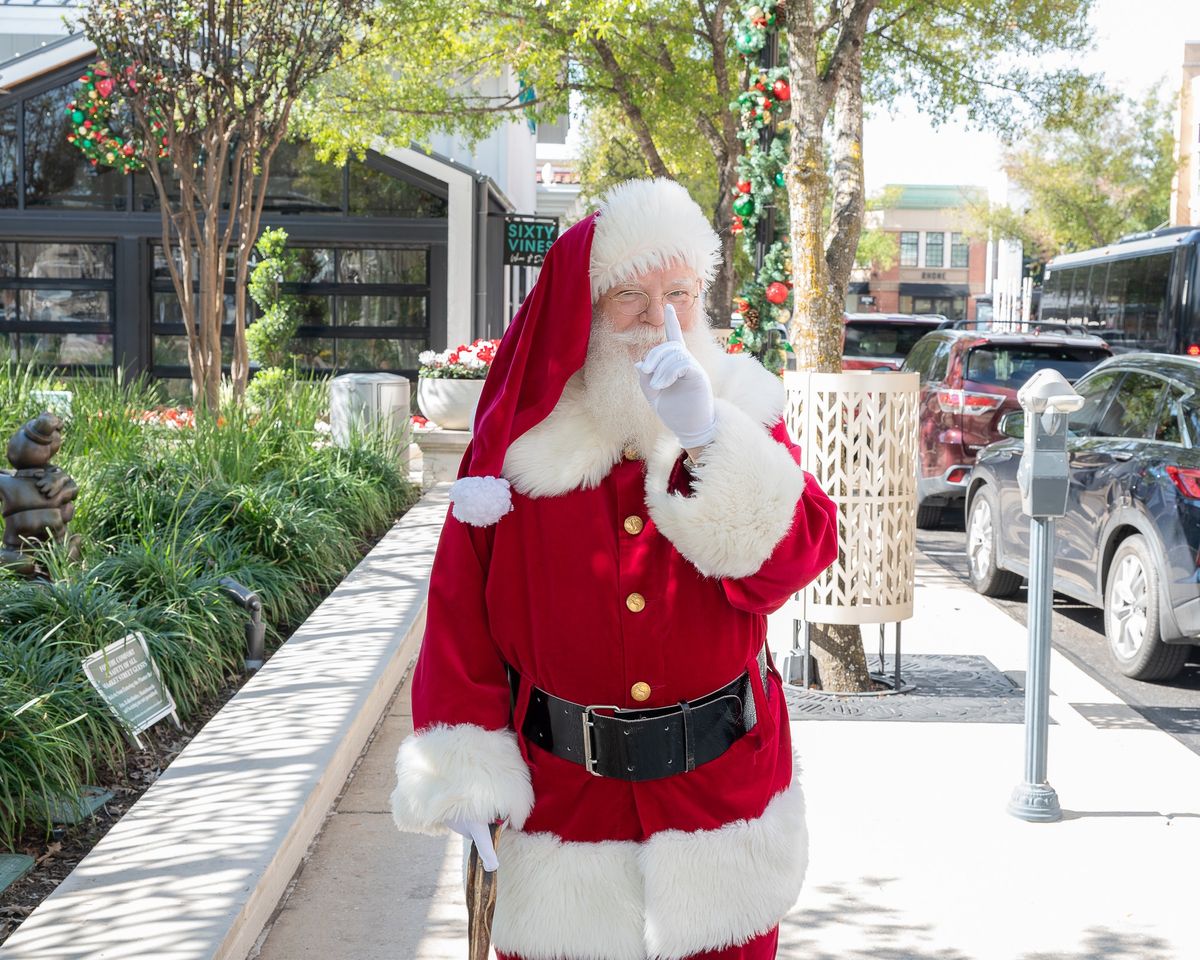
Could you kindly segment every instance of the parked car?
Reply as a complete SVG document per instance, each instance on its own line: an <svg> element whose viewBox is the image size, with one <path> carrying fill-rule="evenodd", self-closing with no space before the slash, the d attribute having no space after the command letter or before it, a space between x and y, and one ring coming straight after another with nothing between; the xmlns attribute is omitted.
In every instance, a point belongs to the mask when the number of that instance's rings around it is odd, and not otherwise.
<svg viewBox="0 0 1200 960"><path fill-rule="evenodd" d="M843 347L843 370L899 369L910 350L926 333L939 328L944 321L937 318L900 314L872 313L846 314Z"/></svg>
<svg viewBox="0 0 1200 960"><path fill-rule="evenodd" d="M1071 472L1066 515L1055 522L1054 590L1103 609L1109 655L1118 670L1142 681L1170 679L1181 670L1200 631L1200 361L1179 355L1122 353L1098 366L1074 385L1086 402L1068 421L1068 456ZM1028 571L1029 519L1023 514L1016 477L1023 442L1014 438L993 444L980 454L967 486L967 553L972 583L978 592L995 597L1013 594ZM1022 433L1022 413L1005 419L1006 434Z"/></svg>
<svg viewBox="0 0 1200 960"><path fill-rule="evenodd" d="M946 507L961 502L978 451L1001 438L998 422L1006 413L1019 409L1015 393L1037 369L1051 366L1072 382L1113 353L1105 342L1092 336L964 330L950 327L926 335L910 352L901 370L918 373L920 380L917 526L926 530L937 526Z"/></svg>

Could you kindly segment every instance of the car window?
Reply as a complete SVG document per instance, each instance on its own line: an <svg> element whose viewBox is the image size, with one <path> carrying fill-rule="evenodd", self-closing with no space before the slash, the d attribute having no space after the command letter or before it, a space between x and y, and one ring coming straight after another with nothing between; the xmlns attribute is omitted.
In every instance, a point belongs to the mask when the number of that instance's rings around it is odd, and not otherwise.
<svg viewBox="0 0 1200 960"><path fill-rule="evenodd" d="M1023 345L988 344L972 348L968 354L964 379L980 384L1018 389L1038 370L1045 368L1055 369L1069 381L1075 381L1097 364L1111 355L1107 350L1087 347L1070 347L1034 344Z"/></svg>
<svg viewBox="0 0 1200 960"><path fill-rule="evenodd" d="M1095 436L1141 439L1150 439L1155 435L1166 384L1160 378L1141 372L1131 372L1126 375L1093 432Z"/></svg>
<svg viewBox="0 0 1200 960"><path fill-rule="evenodd" d="M939 341L937 350L932 360L929 372L929 380L933 382L944 382L947 376L950 357L952 350L952 341L948 340Z"/></svg>
<svg viewBox="0 0 1200 960"><path fill-rule="evenodd" d="M1112 387L1122 374L1118 371L1104 371L1081 381L1075 385L1076 391L1085 398L1081 409L1070 415L1068 422L1068 429L1070 433L1083 436L1090 434L1094 423L1104 411Z"/></svg>
<svg viewBox="0 0 1200 960"><path fill-rule="evenodd" d="M858 322L851 320L846 323L843 353L847 357L878 358L905 357L919 340L935 326L916 323L892 323L872 321Z"/></svg>
<svg viewBox="0 0 1200 960"><path fill-rule="evenodd" d="M914 346L905 359L901 369L905 372L916 372L919 376L919 380L922 385L927 381L929 362L936 347L936 340L930 339L921 341Z"/></svg>
<svg viewBox="0 0 1200 960"><path fill-rule="evenodd" d="M1168 390L1168 396L1159 414L1154 437L1157 441L1179 444L1184 443L1183 429L1181 423L1184 413L1185 406L1184 399L1189 394L1177 385L1169 385Z"/></svg>

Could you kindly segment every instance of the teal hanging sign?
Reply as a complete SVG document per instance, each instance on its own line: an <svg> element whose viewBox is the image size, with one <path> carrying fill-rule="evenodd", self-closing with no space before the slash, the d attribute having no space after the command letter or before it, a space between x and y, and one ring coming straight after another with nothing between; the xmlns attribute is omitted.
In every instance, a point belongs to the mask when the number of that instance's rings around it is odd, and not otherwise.
<svg viewBox="0 0 1200 960"><path fill-rule="evenodd" d="M558 235L558 218L542 218L523 215L505 214L504 261L505 265L530 266L540 266L548 250Z"/></svg>

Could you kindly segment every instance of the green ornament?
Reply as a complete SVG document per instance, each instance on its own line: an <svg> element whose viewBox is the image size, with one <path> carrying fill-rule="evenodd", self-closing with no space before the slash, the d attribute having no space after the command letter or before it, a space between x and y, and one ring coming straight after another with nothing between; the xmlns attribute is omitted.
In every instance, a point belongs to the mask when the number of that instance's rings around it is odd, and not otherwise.
<svg viewBox="0 0 1200 960"><path fill-rule="evenodd" d="M781 187L785 186L785 180L782 171L777 171L774 175L774 182L777 187Z"/></svg>
<svg viewBox="0 0 1200 960"><path fill-rule="evenodd" d="M76 125L81 124L85 117L84 113L81 111L76 109L71 112L71 119Z"/></svg>
<svg viewBox="0 0 1200 960"><path fill-rule="evenodd" d="M753 54L761 49L764 41L761 32L749 27L740 27L735 34L735 45L738 51L744 55Z"/></svg>
<svg viewBox="0 0 1200 960"><path fill-rule="evenodd" d="M753 198L749 195L742 194L733 201L733 211L739 216L744 217L752 215L755 209L755 204Z"/></svg>

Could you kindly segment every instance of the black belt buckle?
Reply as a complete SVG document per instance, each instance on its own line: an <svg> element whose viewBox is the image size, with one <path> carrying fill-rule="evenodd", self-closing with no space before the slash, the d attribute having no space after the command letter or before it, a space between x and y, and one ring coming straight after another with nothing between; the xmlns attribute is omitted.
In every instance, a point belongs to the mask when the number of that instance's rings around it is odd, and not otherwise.
<svg viewBox="0 0 1200 960"><path fill-rule="evenodd" d="M590 718L593 711L603 709L610 709L614 711L614 715L623 709L616 705L593 704L584 707L581 715L583 739L584 765L586 770L593 775L599 777L604 776L594 768L596 760L593 752L591 731L595 725Z"/></svg>

